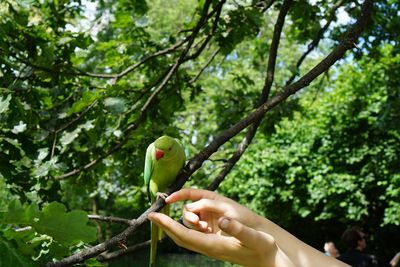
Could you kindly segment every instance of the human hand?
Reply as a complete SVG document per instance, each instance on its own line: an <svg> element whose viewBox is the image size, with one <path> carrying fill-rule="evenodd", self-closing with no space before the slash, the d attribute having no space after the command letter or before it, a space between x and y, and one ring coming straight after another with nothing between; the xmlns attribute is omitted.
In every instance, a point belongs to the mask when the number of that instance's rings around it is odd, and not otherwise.
<svg viewBox="0 0 400 267"><path fill-rule="evenodd" d="M211 191L190 189L183 189L170 195L165 201L169 204L181 201L190 200L195 202L184 205L182 210L183 216L183 223L189 228L207 233L220 233L220 229L218 225L219 220L224 217L236 220L241 223L251 228L256 228L257 216L254 212L232 200L228 198Z"/></svg>
<svg viewBox="0 0 400 267"><path fill-rule="evenodd" d="M157 213L151 213L148 218L164 230L168 236L172 238L178 245L216 259L227 261L247 266L294 266L282 251L278 248L273 237L266 233L256 230L252 228L255 222L256 215L248 209L229 199L210 191L190 189L184 189L174 193L165 199L168 204L185 200L191 200L195 202L186 205L183 209L183 221L187 228L163 214Z"/></svg>

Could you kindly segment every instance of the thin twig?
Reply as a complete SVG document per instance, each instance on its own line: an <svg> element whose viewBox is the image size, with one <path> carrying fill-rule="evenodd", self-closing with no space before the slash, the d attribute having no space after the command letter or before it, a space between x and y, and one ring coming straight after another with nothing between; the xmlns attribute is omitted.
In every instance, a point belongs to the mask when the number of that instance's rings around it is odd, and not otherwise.
<svg viewBox="0 0 400 267"><path fill-rule="evenodd" d="M57 132L58 131L54 132L53 142L51 152L50 159L53 159L55 152L55 150L57 142Z"/></svg>
<svg viewBox="0 0 400 267"><path fill-rule="evenodd" d="M219 52L220 50L220 48L217 49L213 52L211 56L206 63L197 74L196 76L191 79L188 83L190 84L195 83L204 71L211 63Z"/></svg>
<svg viewBox="0 0 400 267"><path fill-rule="evenodd" d="M63 131L69 127L73 124L80 120L85 114L93 108L98 101L96 100L90 104L86 109L73 119L67 123L63 125L59 128L55 130L54 131L54 135L53 142L52 146L50 159L54 158L55 150L57 142L58 133Z"/></svg>
<svg viewBox="0 0 400 267"><path fill-rule="evenodd" d="M156 57L170 53L175 51L186 42L188 41L189 37L186 38L174 45L168 48L157 52L151 55L144 58L140 61L137 63L129 67L114 77L113 84L114 84L120 79L124 76L136 69L143 64L149 60Z"/></svg>
<svg viewBox="0 0 400 267"><path fill-rule="evenodd" d="M142 89L140 93L133 102L132 106L125 112L121 115L126 116L135 110L136 110L139 104L141 99L154 87L161 82L162 79L167 75L168 71L167 70L164 74L159 77L158 78L157 80L148 85L144 88Z"/></svg>
<svg viewBox="0 0 400 267"><path fill-rule="evenodd" d="M307 49L303 54L298 60L296 64L296 72L292 74L292 76L287 80L285 84L288 85L292 83L297 76L299 72L299 69L305 59L318 45L323 36L323 35L328 29L330 25L333 21L335 17L335 13L339 7L341 7L345 0L341 0L335 4L328 14L328 19L324 26L320 28L313 40L308 44Z"/></svg>
<svg viewBox="0 0 400 267"><path fill-rule="evenodd" d="M271 0L265 5L266 6L262 8L262 12L265 12L266 11L271 7L275 0Z"/></svg>
<svg viewBox="0 0 400 267"><path fill-rule="evenodd" d="M32 226L27 226L25 227L12 229L16 232L18 232L31 231L33 229Z"/></svg>
<svg viewBox="0 0 400 267"><path fill-rule="evenodd" d="M78 121L87 113L98 103L98 100L94 100L88 107L77 116L73 119L60 127L54 131L57 133L58 133L65 130L66 128L70 127L70 126Z"/></svg>
<svg viewBox="0 0 400 267"><path fill-rule="evenodd" d="M190 60L198 57L213 37L218 25L219 20L222 10L223 5L225 2L225 0L224 0L219 3L219 5L214 9L216 10L216 14L211 31L210 31L201 45L199 49L197 49L197 51L191 55L187 56L185 60Z"/></svg>
<svg viewBox="0 0 400 267"><path fill-rule="evenodd" d="M261 95L258 102L258 106L260 106L267 101L273 83L279 44L283 27L287 13L291 4L292 0L285 0L281 7L274 29L273 37L271 43L268 60L267 73ZM216 190L220 184L225 178L242 156L253 139L261 122L263 117L258 118L260 119L255 120L251 126L248 130L244 138L231 158L224 164L224 168L208 187L208 190Z"/></svg>

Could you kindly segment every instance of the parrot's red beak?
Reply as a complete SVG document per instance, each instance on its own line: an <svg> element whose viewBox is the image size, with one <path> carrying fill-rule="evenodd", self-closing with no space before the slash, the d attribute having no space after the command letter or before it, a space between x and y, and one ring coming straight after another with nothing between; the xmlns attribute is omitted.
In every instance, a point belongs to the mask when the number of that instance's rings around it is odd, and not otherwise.
<svg viewBox="0 0 400 267"><path fill-rule="evenodd" d="M156 154L155 152L156 159L157 161L163 157L164 156L164 152L161 150L156 149Z"/></svg>

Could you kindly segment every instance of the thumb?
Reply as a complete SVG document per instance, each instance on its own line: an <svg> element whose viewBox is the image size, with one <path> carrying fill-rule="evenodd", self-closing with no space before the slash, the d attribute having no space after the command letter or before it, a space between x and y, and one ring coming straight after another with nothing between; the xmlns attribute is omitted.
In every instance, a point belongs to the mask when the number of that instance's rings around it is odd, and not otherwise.
<svg viewBox="0 0 400 267"><path fill-rule="evenodd" d="M261 244L269 246L268 245L272 247L275 246L275 242L274 238L270 235L263 232L260 232L243 224L238 221L231 218L221 217L218 222L218 226L227 234L232 236L238 239L244 245L251 248L258 248Z"/></svg>

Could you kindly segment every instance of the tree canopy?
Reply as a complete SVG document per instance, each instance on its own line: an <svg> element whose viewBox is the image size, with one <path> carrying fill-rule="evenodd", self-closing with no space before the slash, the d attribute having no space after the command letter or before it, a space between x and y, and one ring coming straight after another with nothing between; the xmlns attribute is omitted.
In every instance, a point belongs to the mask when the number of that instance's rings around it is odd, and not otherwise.
<svg viewBox="0 0 400 267"><path fill-rule="evenodd" d="M314 0L284 1L216 0L127 1L51 0L4 0L0 5L0 266L66 266L81 262L89 266L101 266L113 258L145 246L150 233L144 227L149 212L162 208L162 200L149 207L143 182L145 148L163 133L179 138L185 146L188 162L168 192L187 186L216 190L280 224L311 245L317 246L330 235L338 235L348 225L358 224L374 235L371 246L383 256L396 252L396 244L389 238L400 237L400 89L400 35L399 1Z"/></svg>

